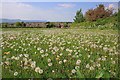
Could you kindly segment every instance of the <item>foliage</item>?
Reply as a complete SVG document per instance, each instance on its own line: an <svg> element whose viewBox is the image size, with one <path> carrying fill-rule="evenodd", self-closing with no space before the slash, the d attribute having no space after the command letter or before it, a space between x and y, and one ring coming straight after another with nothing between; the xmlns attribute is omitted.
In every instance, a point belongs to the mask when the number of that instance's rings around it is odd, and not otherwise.
<svg viewBox="0 0 120 80"><path fill-rule="evenodd" d="M69 23L67 22L65 23L64 24L65 29L66 28L70 27Z"/></svg>
<svg viewBox="0 0 120 80"><path fill-rule="evenodd" d="M105 9L105 6L101 4L97 7L98 8L88 10L85 14L85 17L87 21L96 21L97 19L104 18L111 16L113 11L112 9Z"/></svg>
<svg viewBox="0 0 120 80"><path fill-rule="evenodd" d="M76 14L76 15L74 20L73 18L74 22L79 23L84 21L83 12L82 14L82 9L81 9L77 11Z"/></svg>
<svg viewBox="0 0 120 80"><path fill-rule="evenodd" d="M54 24L50 22L46 22L46 28L52 28L56 26Z"/></svg>
<svg viewBox="0 0 120 80"><path fill-rule="evenodd" d="M15 25L17 27L25 27L25 23L23 22L16 22Z"/></svg>
<svg viewBox="0 0 120 80"><path fill-rule="evenodd" d="M1 25L0 26L4 28L7 27L8 27L8 23L1 23Z"/></svg>

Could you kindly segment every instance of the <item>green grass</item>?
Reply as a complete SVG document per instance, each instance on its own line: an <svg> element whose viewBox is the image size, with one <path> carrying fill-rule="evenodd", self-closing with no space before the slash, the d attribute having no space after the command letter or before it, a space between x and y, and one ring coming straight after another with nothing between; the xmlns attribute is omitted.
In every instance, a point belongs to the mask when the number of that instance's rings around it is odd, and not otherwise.
<svg viewBox="0 0 120 80"><path fill-rule="evenodd" d="M2 29L2 34L3 38L0 39L3 41L1 46L2 48L2 71L3 69L2 76L4 78L96 78L94 77L100 78L106 76L108 77L106 78L113 77L111 78L117 77L118 67L117 63L118 59L118 55L117 48L118 44L117 43L119 34L118 36L117 30L107 30L89 29L91 30L83 29L51 29L31 28L5 28L7 29ZM40 68L36 71L37 67L39 67ZM31 67L33 63L34 67ZM15 72L19 73L15 75ZM41 71L42 72L37 72L37 71Z"/></svg>
<svg viewBox="0 0 120 80"><path fill-rule="evenodd" d="M118 27L118 24L117 26L118 20L118 16L110 16L110 17L98 19L98 20L92 22L88 21L83 22L79 23L72 23L71 28L75 28L78 27L76 28L87 29L99 29L103 30L108 29L116 29L117 31Z"/></svg>

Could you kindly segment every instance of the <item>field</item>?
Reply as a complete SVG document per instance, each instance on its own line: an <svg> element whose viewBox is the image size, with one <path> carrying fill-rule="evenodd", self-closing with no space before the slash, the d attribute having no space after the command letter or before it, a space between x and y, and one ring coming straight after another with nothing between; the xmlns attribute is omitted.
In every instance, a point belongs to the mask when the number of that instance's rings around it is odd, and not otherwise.
<svg viewBox="0 0 120 80"><path fill-rule="evenodd" d="M5 78L98 78L102 77L106 78L113 77L111 78L117 77L119 69L118 68L118 54L117 50L118 44L117 45L118 39L118 34L116 30L107 30L87 29L47 29L27 28L29 29L21 28L9 28L7 29L3 29L2 32L2 38L0 38L0 40L2 40L1 46L2 50L2 64L1 62L2 68L2 77Z"/></svg>

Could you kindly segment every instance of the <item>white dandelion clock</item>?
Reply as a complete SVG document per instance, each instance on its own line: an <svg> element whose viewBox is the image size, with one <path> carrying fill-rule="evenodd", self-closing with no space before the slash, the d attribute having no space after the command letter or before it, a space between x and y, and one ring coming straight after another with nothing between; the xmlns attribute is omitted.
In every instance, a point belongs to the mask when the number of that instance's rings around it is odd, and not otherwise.
<svg viewBox="0 0 120 80"><path fill-rule="evenodd" d="M76 70L74 68L71 72L74 74L75 72L76 74Z"/></svg>
<svg viewBox="0 0 120 80"><path fill-rule="evenodd" d="M17 76L18 74L18 72L14 72L14 76Z"/></svg>

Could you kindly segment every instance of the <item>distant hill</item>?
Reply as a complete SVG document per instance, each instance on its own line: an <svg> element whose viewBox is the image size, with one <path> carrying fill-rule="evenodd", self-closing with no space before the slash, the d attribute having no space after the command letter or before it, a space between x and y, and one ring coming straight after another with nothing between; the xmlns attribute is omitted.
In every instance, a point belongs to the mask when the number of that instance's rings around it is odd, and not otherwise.
<svg viewBox="0 0 120 80"><path fill-rule="evenodd" d="M27 20L15 19L0 19L0 23L9 23L22 22L22 21L25 22L47 22L47 20Z"/></svg>

